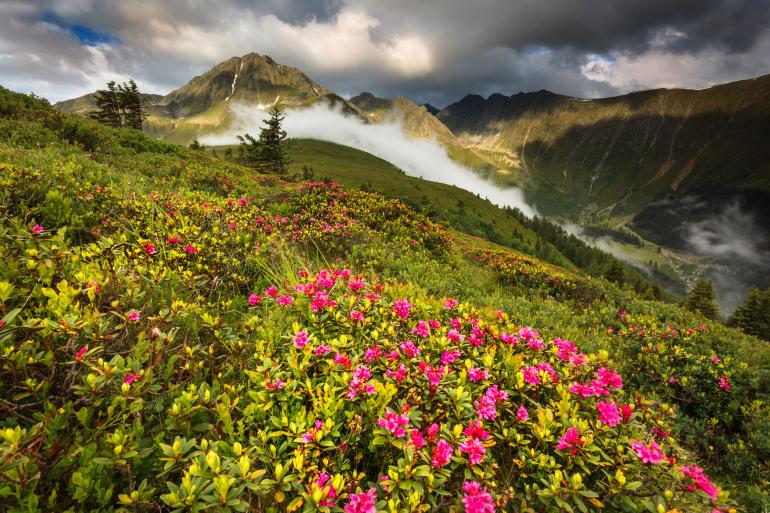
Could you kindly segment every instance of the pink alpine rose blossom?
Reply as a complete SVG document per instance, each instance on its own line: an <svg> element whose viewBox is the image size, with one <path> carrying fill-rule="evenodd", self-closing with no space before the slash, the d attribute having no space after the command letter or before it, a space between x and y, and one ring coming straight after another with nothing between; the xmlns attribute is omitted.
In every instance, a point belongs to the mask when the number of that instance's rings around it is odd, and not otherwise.
<svg viewBox="0 0 770 513"><path fill-rule="evenodd" d="M463 486L463 503L465 506L465 513L495 513L495 503L491 496L488 492L486 487L483 487L478 483L474 481L466 481Z"/></svg>
<svg viewBox="0 0 770 513"><path fill-rule="evenodd" d="M431 465L435 468L439 468L445 465L449 462L454 451L449 443L443 439L439 439L435 448L433 449L432 454Z"/></svg>
<svg viewBox="0 0 770 513"><path fill-rule="evenodd" d="M631 447L641 462L645 464L656 464L660 463L665 459L665 455L656 441L652 440L648 446L645 446L643 442L639 441L633 441Z"/></svg>
<svg viewBox="0 0 770 513"><path fill-rule="evenodd" d="M344 508L344 513L376 513L376 488L369 488L371 489L367 492L356 494L350 494L348 501Z"/></svg>
<svg viewBox="0 0 770 513"><path fill-rule="evenodd" d="M615 403L611 401L601 401L597 403L597 409L599 413L599 421L611 427L615 427L621 420L621 416Z"/></svg>

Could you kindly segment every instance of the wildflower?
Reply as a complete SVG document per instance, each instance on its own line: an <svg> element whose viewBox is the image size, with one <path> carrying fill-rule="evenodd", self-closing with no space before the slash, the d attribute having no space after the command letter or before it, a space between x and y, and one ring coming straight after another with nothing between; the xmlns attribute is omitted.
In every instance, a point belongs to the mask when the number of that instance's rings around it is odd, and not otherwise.
<svg viewBox="0 0 770 513"><path fill-rule="evenodd" d="M705 475L700 467L694 465L692 466L684 466L680 468L684 475L692 479L695 485L702 490L714 501L716 501L720 490L712 483L709 477ZM688 485L688 491L694 491L693 485Z"/></svg>
<svg viewBox="0 0 770 513"><path fill-rule="evenodd" d="M474 406L476 409L476 413L480 418L488 420L494 420L497 416L496 406L498 402L506 401L509 395L505 392L499 390L497 385L490 386L479 401L474 402Z"/></svg>
<svg viewBox="0 0 770 513"><path fill-rule="evenodd" d="M565 433L560 440L557 446L557 450L565 450L569 449L571 454L576 454L578 450L578 447L584 445L585 442L580 438L580 434L577 428L571 426Z"/></svg>
<svg viewBox="0 0 770 513"><path fill-rule="evenodd" d="M553 339L553 343L557 348L557 356L563 361L569 361L576 351L576 347L573 343L568 340L563 340L559 338Z"/></svg>
<svg viewBox="0 0 770 513"><path fill-rule="evenodd" d="M320 356L332 351L331 347L325 344L321 344L313 351L315 355Z"/></svg>
<svg viewBox="0 0 770 513"><path fill-rule="evenodd" d="M716 364L718 364L720 362L720 358L717 356L715 355L711 357L711 361Z"/></svg>
<svg viewBox="0 0 770 513"><path fill-rule="evenodd" d="M585 384L573 383L570 388L570 393L577 394L584 398L595 396L597 397L602 396L609 396L610 392L606 386L595 379L594 381L589 384Z"/></svg>
<svg viewBox="0 0 770 513"><path fill-rule="evenodd" d="M493 500L486 487L482 488L480 484L474 481L466 481L463 485L464 496L463 497L463 502L465 506L465 513L495 513L495 505Z"/></svg>
<svg viewBox="0 0 770 513"><path fill-rule="evenodd" d="M664 460L665 456L659 445L653 439L648 446L645 446L643 442L639 441L633 441L631 447L639 459L643 464L657 464Z"/></svg>
<svg viewBox="0 0 770 513"><path fill-rule="evenodd" d="M432 452L431 465L435 468L442 467L448 463L454 451L449 443L445 439L440 439Z"/></svg>
<svg viewBox="0 0 770 513"><path fill-rule="evenodd" d="M364 355L364 359L368 362L379 359L382 355L382 350L377 346L367 348Z"/></svg>
<svg viewBox="0 0 770 513"><path fill-rule="evenodd" d="M260 303L261 301L261 296L251 293L248 298L248 303L250 306L254 306Z"/></svg>
<svg viewBox="0 0 770 513"><path fill-rule="evenodd" d="M353 309L355 310L351 310L349 315L350 319L356 322L363 322L365 318L363 313L361 311L357 310Z"/></svg>
<svg viewBox="0 0 770 513"><path fill-rule="evenodd" d="M419 365L420 368L424 373L429 382L431 390L435 390L439 386L441 378L444 376L446 370L446 366L437 367L433 367L425 362L420 362Z"/></svg>
<svg viewBox="0 0 770 513"><path fill-rule="evenodd" d="M428 440L432 442L434 441L436 436L439 432L440 428L439 424L435 423L433 423L427 428L426 429L426 433L428 437Z"/></svg>
<svg viewBox="0 0 770 513"><path fill-rule="evenodd" d="M350 494L349 497L348 502L344 508L344 513L376 513L376 488L371 488L368 492L356 494Z"/></svg>
<svg viewBox="0 0 770 513"><path fill-rule="evenodd" d="M374 394L374 387L366 382L371 378L372 374L369 368L364 365L360 365L353 370L351 378L349 382L348 397L351 399L355 398L358 394L362 392L368 395ZM335 363L337 363L337 358L335 355Z"/></svg>
<svg viewBox="0 0 770 513"><path fill-rule="evenodd" d="M452 328L454 329L449 330L445 336L446 336L447 340L448 340L452 342L460 342L464 340L464 336L456 329Z"/></svg>
<svg viewBox="0 0 770 513"><path fill-rule="evenodd" d="M518 334L518 338L526 343L530 349L539 350L543 349L544 345L543 341L539 337L540 333L536 331L529 327L524 327L519 330Z"/></svg>
<svg viewBox="0 0 770 513"><path fill-rule="evenodd" d="M532 366L524 366L521 370L525 382L531 385L536 386L540 384L541 382L538 369Z"/></svg>
<svg viewBox="0 0 770 513"><path fill-rule="evenodd" d="M488 379L489 374L488 370L484 370L473 367L468 371L468 378L470 381L477 382L482 381Z"/></svg>
<svg viewBox="0 0 770 513"><path fill-rule="evenodd" d="M139 321L141 317L140 312L134 309L133 309L128 312L128 313L126 317L128 321L133 322L137 322Z"/></svg>
<svg viewBox="0 0 770 513"><path fill-rule="evenodd" d="M45 230L44 229L41 225L37 224L36 224L30 228L30 231L35 234L39 234L43 232Z"/></svg>
<svg viewBox="0 0 770 513"><path fill-rule="evenodd" d="M731 388L730 384L729 377L725 375L722 375L719 379L718 386L724 390L729 392Z"/></svg>
<svg viewBox="0 0 770 513"><path fill-rule="evenodd" d="M632 416L633 412L633 410L630 404L625 404L623 405L622 405L620 410L623 418L623 422L625 423L629 422Z"/></svg>
<svg viewBox="0 0 770 513"><path fill-rule="evenodd" d="M324 423L318 419L314 421L314 426L304 433L301 438L303 444L307 444L312 442L316 440L318 433L322 430Z"/></svg>
<svg viewBox="0 0 770 513"><path fill-rule="evenodd" d="M483 429L481 421L477 419L468 422L468 426L463 430L463 434L469 437L474 438L478 438L482 440L487 440L489 437L489 433Z"/></svg>
<svg viewBox="0 0 770 513"><path fill-rule="evenodd" d="M393 310L399 318L408 318L409 313L413 306L407 299L401 299L395 301L393 305Z"/></svg>
<svg viewBox="0 0 770 513"><path fill-rule="evenodd" d="M143 246L144 249L146 254L150 255L154 255L158 252L156 248L153 244L149 243L144 243Z"/></svg>
<svg viewBox="0 0 770 513"><path fill-rule="evenodd" d="M520 422L525 422L529 419L529 415L528 411L524 406L520 406L517 410L516 414L517 418Z"/></svg>
<svg viewBox="0 0 770 513"><path fill-rule="evenodd" d="M664 439L668 438L668 437L670 433L658 427L654 427L656 428L653 428L652 433L653 435L659 438Z"/></svg>
<svg viewBox="0 0 770 513"><path fill-rule="evenodd" d="M423 447L425 444L424 435L417 429L413 429L410 434L410 440L414 447L418 449Z"/></svg>
<svg viewBox="0 0 770 513"><path fill-rule="evenodd" d="M621 376L617 373L603 367L597 370L597 377L599 382L608 387L618 388L622 388L623 384Z"/></svg>
<svg viewBox="0 0 770 513"><path fill-rule="evenodd" d="M430 329L428 323L424 321L419 321L416 327L415 327L410 331L414 334L421 337L428 337L430 334Z"/></svg>
<svg viewBox="0 0 770 513"><path fill-rule="evenodd" d="M269 390L277 390L283 387L285 384L280 378L276 377L274 381L271 382L268 378L265 383L265 387Z"/></svg>
<svg viewBox="0 0 770 513"><path fill-rule="evenodd" d="M499 335L499 338L502 342L511 346L513 346L517 345L518 341L518 339L515 335L504 332Z"/></svg>
<svg viewBox="0 0 770 513"><path fill-rule="evenodd" d="M401 438L405 436L406 432L404 426L408 425L409 421L409 418L407 414L399 415L388 409L385 418L378 419L377 425L389 431L397 438Z"/></svg>
<svg viewBox="0 0 770 513"><path fill-rule="evenodd" d="M446 298L444 299L443 308L446 310L452 310L458 306L460 302L455 299L451 298Z"/></svg>
<svg viewBox="0 0 770 513"><path fill-rule="evenodd" d="M125 376L123 382L128 385L130 385L134 382L139 378L139 375L137 371L133 371Z"/></svg>
<svg viewBox="0 0 770 513"><path fill-rule="evenodd" d="M351 359L346 355L341 353L336 353L334 357L333 362L338 365L342 365L346 369L350 367L352 363Z"/></svg>
<svg viewBox="0 0 770 513"><path fill-rule="evenodd" d="M548 362L540 362L536 367L539 372L541 371L546 373L551 376L553 382L558 382L558 375L553 368Z"/></svg>
<svg viewBox="0 0 770 513"><path fill-rule="evenodd" d="M276 302L280 305L284 307L288 306L293 303L293 298L291 295L287 294L283 295L276 298Z"/></svg>
<svg viewBox="0 0 770 513"><path fill-rule="evenodd" d="M277 289L275 286L271 286L266 289L264 294L267 296L275 298L277 295Z"/></svg>
<svg viewBox="0 0 770 513"><path fill-rule="evenodd" d="M184 248L185 253L190 254L195 254L199 252L199 250L193 246L188 244Z"/></svg>
<svg viewBox="0 0 770 513"><path fill-rule="evenodd" d="M400 345L401 350L407 357L412 358L420 354L420 349L416 346L414 342L409 340Z"/></svg>
<svg viewBox="0 0 770 513"><path fill-rule="evenodd" d="M407 372L407 367L401 363L396 371L388 370L386 371L386 375L393 378L396 381L402 381L405 379Z"/></svg>
<svg viewBox="0 0 770 513"><path fill-rule="evenodd" d="M324 499L320 501L319 505L323 507L333 508L336 502L337 494L335 488L330 484L326 486L330 479L329 473L324 472L320 472L318 477L315 482L315 484L319 490L324 490L328 489L326 495Z"/></svg>
<svg viewBox="0 0 770 513"><path fill-rule="evenodd" d="M470 439L459 444L458 449L462 452L467 453L470 465L478 465L483 459L486 449L481 441L477 438L470 438Z"/></svg>
<svg viewBox="0 0 770 513"><path fill-rule="evenodd" d="M450 350L442 352L441 360L442 364L446 365L450 364L459 358L461 354L458 349L454 349Z"/></svg>
<svg viewBox="0 0 770 513"><path fill-rule="evenodd" d="M597 409L599 413L599 421L611 427L615 427L621 420L621 416L615 403L611 401L603 401L597 403Z"/></svg>
<svg viewBox="0 0 770 513"><path fill-rule="evenodd" d="M77 353L76 352L75 359L77 361L82 361L83 358L87 351L87 347L83 345Z"/></svg>
<svg viewBox="0 0 770 513"><path fill-rule="evenodd" d="M296 333L292 339L292 341L297 349L301 349L305 348L309 340L309 334L305 329Z"/></svg>
<svg viewBox="0 0 770 513"><path fill-rule="evenodd" d="M365 282L361 281L360 276L356 276L352 279L347 282L348 286L353 292L357 292L361 290L365 287Z"/></svg>

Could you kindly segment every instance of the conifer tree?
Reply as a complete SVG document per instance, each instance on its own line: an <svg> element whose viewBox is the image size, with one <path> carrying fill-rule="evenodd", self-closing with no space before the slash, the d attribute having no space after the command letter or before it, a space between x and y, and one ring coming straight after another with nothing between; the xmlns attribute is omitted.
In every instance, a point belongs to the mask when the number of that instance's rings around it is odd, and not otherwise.
<svg viewBox="0 0 770 513"><path fill-rule="evenodd" d="M286 154L287 134L282 125L284 118L281 111L277 106L269 111L270 118L263 120L265 126L260 129L260 135L258 140L248 133L237 137L240 141L240 150L243 156L243 162L262 172L271 172L283 175L288 172L289 159Z"/></svg>
<svg viewBox="0 0 770 513"><path fill-rule="evenodd" d="M134 80L130 79L128 83L124 83L119 87L120 91L119 95L120 99L121 109L123 113L123 126L130 128L141 130L144 120L147 116L145 110L145 103Z"/></svg>
<svg viewBox="0 0 770 513"><path fill-rule="evenodd" d="M97 109L89 114L90 117L100 122L116 128L122 126L122 121L120 111L119 86L116 85L115 81L109 81L107 84L107 89L97 91L94 96Z"/></svg>
<svg viewBox="0 0 770 513"><path fill-rule="evenodd" d="M686 308L694 312L699 312L707 318L714 320L718 319L718 309L715 300L715 296L712 281L707 279L699 279L689 293L685 305Z"/></svg>
<svg viewBox="0 0 770 513"><path fill-rule="evenodd" d="M755 287L751 287L743 304L739 305L734 313L728 322L729 325L739 327L746 333L770 340L770 288L763 292Z"/></svg>

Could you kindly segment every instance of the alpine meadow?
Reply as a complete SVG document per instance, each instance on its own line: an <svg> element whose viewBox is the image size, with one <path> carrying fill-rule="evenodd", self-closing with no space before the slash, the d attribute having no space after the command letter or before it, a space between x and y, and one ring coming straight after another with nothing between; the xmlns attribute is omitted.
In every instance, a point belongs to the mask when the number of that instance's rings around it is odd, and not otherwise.
<svg viewBox="0 0 770 513"><path fill-rule="evenodd" d="M379 0L222 2L0 1L0 512L487 513L770 513L770 6L766 0L636 1L588 6L572 0L383 2Z"/></svg>

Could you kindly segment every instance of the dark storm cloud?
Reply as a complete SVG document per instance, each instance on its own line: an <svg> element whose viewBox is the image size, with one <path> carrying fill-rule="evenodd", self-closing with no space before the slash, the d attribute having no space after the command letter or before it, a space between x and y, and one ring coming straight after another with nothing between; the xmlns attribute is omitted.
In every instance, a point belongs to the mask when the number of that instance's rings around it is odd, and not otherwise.
<svg viewBox="0 0 770 513"><path fill-rule="evenodd" d="M325 86L347 95L366 90L385 96L407 95L413 99L443 105L468 93L511 93L545 88L580 97L604 96L647 87L670 86L699 87L770 72L770 0L517 0L387 0L256 1L148 0L39 0L31 2L0 0L0 83L59 98L88 91L106 76L134 76L146 90L166 92L224 59L252 51L269 54L280 62L298 67Z"/></svg>

